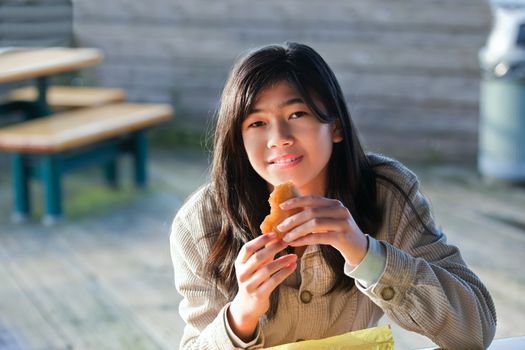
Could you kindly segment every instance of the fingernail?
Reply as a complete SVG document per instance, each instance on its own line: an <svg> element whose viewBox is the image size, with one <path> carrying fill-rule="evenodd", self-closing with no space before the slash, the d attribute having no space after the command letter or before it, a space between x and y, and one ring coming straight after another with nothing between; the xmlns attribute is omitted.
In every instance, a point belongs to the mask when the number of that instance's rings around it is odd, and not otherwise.
<svg viewBox="0 0 525 350"><path fill-rule="evenodd" d="M283 240L287 242L291 241L291 238L293 238L289 235L285 235L283 238Z"/></svg>
<svg viewBox="0 0 525 350"><path fill-rule="evenodd" d="M288 206L289 208L289 206L288 202L284 202L280 204L281 209L286 209Z"/></svg>
<svg viewBox="0 0 525 350"><path fill-rule="evenodd" d="M282 232L286 230L283 229L285 228L285 224L283 223L279 224L279 226L278 224L277 229Z"/></svg>

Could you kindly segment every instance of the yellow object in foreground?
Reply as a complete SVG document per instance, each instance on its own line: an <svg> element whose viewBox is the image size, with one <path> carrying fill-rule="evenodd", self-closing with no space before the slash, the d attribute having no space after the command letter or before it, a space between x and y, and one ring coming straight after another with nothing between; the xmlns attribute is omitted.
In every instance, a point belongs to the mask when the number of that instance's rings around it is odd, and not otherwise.
<svg viewBox="0 0 525 350"><path fill-rule="evenodd" d="M394 343L392 333L390 327L387 325L385 326L370 328L347 333L337 336L316 340L312 340L275 346L276 347L266 348L268 350L309 350L307 349L316 350L394 350Z"/></svg>

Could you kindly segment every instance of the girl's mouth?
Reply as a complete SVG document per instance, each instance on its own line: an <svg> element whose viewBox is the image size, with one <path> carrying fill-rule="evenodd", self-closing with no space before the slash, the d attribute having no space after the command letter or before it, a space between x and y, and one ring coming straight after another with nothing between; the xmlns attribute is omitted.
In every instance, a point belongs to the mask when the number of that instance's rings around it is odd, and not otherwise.
<svg viewBox="0 0 525 350"><path fill-rule="evenodd" d="M272 166L278 169L286 169L294 167L302 161L303 157L304 156L300 156L296 157L292 157L275 160L271 162L271 166Z"/></svg>

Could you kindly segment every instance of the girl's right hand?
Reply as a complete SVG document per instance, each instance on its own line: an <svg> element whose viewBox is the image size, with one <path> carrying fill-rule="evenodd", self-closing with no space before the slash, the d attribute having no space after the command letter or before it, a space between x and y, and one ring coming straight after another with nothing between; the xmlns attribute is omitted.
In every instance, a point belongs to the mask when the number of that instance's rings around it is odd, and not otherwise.
<svg viewBox="0 0 525 350"><path fill-rule="evenodd" d="M262 235L246 243L241 249L235 262L236 275L239 289L237 294L228 309L227 314L229 325L235 334L244 341L251 340L256 329L260 317L269 309L271 292L295 270L297 262L297 254L288 254L275 259L275 255L287 247L286 243L281 240L275 241L277 235L272 234Z"/></svg>

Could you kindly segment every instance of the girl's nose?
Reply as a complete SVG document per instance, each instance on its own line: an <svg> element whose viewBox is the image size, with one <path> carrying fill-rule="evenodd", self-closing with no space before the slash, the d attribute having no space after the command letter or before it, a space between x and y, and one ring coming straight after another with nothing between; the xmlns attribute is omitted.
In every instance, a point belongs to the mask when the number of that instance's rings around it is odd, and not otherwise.
<svg viewBox="0 0 525 350"><path fill-rule="evenodd" d="M293 144L293 136L289 128L281 123L276 124L270 129L268 139L268 148L281 147L289 146Z"/></svg>

